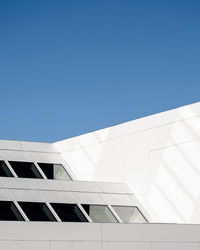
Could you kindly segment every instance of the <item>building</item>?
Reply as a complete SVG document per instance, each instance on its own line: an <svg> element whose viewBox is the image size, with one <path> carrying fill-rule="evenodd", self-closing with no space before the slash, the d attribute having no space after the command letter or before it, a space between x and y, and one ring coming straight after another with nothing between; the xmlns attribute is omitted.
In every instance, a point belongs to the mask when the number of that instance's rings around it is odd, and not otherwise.
<svg viewBox="0 0 200 250"><path fill-rule="evenodd" d="M190 105L104 129L55 143L46 143L0 140L0 250L62 250L66 249L75 250L83 249L92 250L192 250L200 250L200 177L200 102Z"/></svg>

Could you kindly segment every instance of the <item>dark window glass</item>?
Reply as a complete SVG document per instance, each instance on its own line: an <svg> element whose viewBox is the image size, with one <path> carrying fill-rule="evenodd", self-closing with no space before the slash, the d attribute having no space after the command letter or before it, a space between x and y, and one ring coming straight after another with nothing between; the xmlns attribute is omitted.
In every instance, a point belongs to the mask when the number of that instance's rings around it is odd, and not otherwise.
<svg viewBox="0 0 200 250"><path fill-rule="evenodd" d="M9 201L0 201L0 220L11 221L24 221L23 217L22 216L18 210L13 202Z"/></svg>
<svg viewBox="0 0 200 250"><path fill-rule="evenodd" d="M127 206L112 206L115 211L121 219L123 222L128 223L146 223L147 221L143 215L138 209L137 207Z"/></svg>
<svg viewBox="0 0 200 250"><path fill-rule="evenodd" d="M41 175L33 163L29 162L21 162L13 161L9 161L10 164L16 173L18 177L27 178L38 178L42 179L42 177Z"/></svg>
<svg viewBox="0 0 200 250"><path fill-rule="evenodd" d="M56 221L55 217L53 215L45 203L41 203L37 202L33 203L34 202L19 202L19 204L30 221Z"/></svg>
<svg viewBox="0 0 200 250"><path fill-rule="evenodd" d="M13 177L12 173L11 173L6 164L4 161L0 161L0 176L3 177Z"/></svg>
<svg viewBox="0 0 200 250"><path fill-rule="evenodd" d="M71 204L55 203L51 203L51 204L53 208L56 212L60 218L62 222L88 222L88 221L79 208L76 204Z"/></svg>
<svg viewBox="0 0 200 250"><path fill-rule="evenodd" d="M64 168L61 164L42 163L38 163L38 164L42 170L45 174L48 179L66 180L71 180L70 176L68 174Z"/></svg>
<svg viewBox="0 0 200 250"><path fill-rule="evenodd" d="M85 204L83 205L82 205L84 209L90 217L91 218L93 222L100 223L115 223L119 222L117 220L110 210L106 205L91 205Z"/></svg>

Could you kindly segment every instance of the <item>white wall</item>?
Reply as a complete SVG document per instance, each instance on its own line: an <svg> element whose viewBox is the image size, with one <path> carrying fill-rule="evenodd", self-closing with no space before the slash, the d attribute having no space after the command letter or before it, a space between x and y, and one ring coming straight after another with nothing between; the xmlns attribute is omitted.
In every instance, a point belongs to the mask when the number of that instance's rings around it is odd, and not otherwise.
<svg viewBox="0 0 200 250"><path fill-rule="evenodd" d="M91 204L114 205L136 206L141 210L148 221L151 221L149 216L135 197L130 189L124 183L92 182L82 181L76 180L73 172L52 143L42 143L34 142L14 141L0 140L0 160L10 161L25 161L39 163L62 163L74 181L54 180L24 178L0 177L0 199L3 200L28 201L43 202L55 202L74 203Z"/></svg>
<svg viewBox="0 0 200 250"><path fill-rule="evenodd" d="M136 120L90 133L59 142L54 144L64 159L68 164L78 179L83 180L106 181L123 182L127 184L150 215L154 221L163 222L196 223L200 223L200 135L200 102L158 114Z"/></svg>
<svg viewBox="0 0 200 250"><path fill-rule="evenodd" d="M140 224L90 223L76 223L42 222L0 222L0 250L67 250L65 249L74 250L145 250L200 250L200 225L175 225L165 224L161 225L157 224Z"/></svg>
<svg viewBox="0 0 200 250"><path fill-rule="evenodd" d="M29 142L23 141L22 141L0 140L0 160L13 161L21 161L45 163L60 163L66 168L70 175L74 178L73 172L71 170L60 154L52 143Z"/></svg>
<svg viewBox="0 0 200 250"><path fill-rule="evenodd" d="M0 177L0 200L9 201L17 201L40 202L48 202L89 204L114 205L137 206L143 213L148 220L149 220L148 216L132 194L130 190L124 185L115 183L107 183L79 181L74 181L52 180L22 178L4 177Z"/></svg>

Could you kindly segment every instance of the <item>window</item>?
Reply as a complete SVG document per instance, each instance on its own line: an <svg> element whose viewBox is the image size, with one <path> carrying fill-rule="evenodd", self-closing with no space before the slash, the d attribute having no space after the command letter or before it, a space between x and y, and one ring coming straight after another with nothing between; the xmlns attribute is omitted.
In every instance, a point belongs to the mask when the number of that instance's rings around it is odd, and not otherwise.
<svg viewBox="0 0 200 250"><path fill-rule="evenodd" d="M60 217L61 221L66 222L88 222L88 221L79 208L76 204L71 204L55 203L51 203L51 205L56 212L59 217Z"/></svg>
<svg viewBox="0 0 200 250"><path fill-rule="evenodd" d="M11 166L14 170L16 173L18 177L27 178L38 178L42 179L42 177L41 175L34 164L35 163L27 162L21 162L13 161L9 161L9 162Z"/></svg>
<svg viewBox="0 0 200 250"><path fill-rule="evenodd" d="M13 202L9 201L0 201L0 220L3 221L1 220L10 221L24 221L23 217L22 216L18 210Z"/></svg>
<svg viewBox="0 0 200 250"><path fill-rule="evenodd" d="M53 215L45 203L34 202L18 202L24 212L30 221L56 221L55 217Z"/></svg>
<svg viewBox="0 0 200 250"><path fill-rule="evenodd" d="M128 223L146 223L147 221L140 211L139 211L137 207L125 206L112 206L115 211L121 219L123 222Z"/></svg>
<svg viewBox="0 0 200 250"><path fill-rule="evenodd" d="M117 220L112 213L108 207L104 205L88 205L84 204L86 205L82 205L85 210L92 220L93 222L106 223L115 223L119 222Z"/></svg>
<svg viewBox="0 0 200 250"><path fill-rule="evenodd" d="M48 179L65 180L71 180L70 176L68 174L64 168L61 164L42 163L38 163L38 164L42 170L45 174Z"/></svg>
<svg viewBox="0 0 200 250"><path fill-rule="evenodd" d="M13 177L13 176L9 169L4 161L0 161L0 176L3 177Z"/></svg>

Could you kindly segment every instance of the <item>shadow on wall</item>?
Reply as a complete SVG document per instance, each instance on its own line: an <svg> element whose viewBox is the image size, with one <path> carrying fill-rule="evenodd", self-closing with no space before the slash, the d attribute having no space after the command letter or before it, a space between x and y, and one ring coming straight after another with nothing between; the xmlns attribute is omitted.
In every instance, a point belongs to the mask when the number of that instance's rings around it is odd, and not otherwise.
<svg viewBox="0 0 200 250"><path fill-rule="evenodd" d="M66 141L68 149L62 150L62 155L78 179L85 180L102 181L125 182L133 192L155 222L200 223L200 140L200 104L198 103L145 118L140 119L73 138Z"/></svg>
<svg viewBox="0 0 200 250"><path fill-rule="evenodd" d="M150 213L153 214L156 219L162 222L193 223L200 223L200 214L196 212L199 211L200 207L200 143L199 139L200 137L200 119L191 108L188 107L187 110L193 118L183 120L184 114L180 110L177 115L178 122L173 125L170 133L168 136L168 140L165 146L161 148L152 150L150 153L150 168L154 162L159 158L161 159L157 162L157 170L152 183L151 188L146 196L147 198L146 204Z"/></svg>

